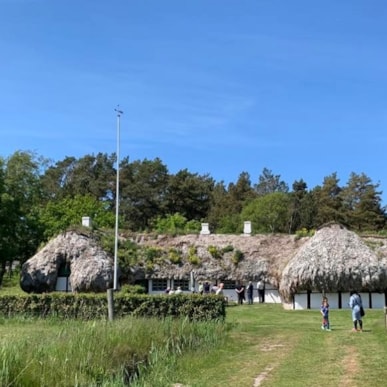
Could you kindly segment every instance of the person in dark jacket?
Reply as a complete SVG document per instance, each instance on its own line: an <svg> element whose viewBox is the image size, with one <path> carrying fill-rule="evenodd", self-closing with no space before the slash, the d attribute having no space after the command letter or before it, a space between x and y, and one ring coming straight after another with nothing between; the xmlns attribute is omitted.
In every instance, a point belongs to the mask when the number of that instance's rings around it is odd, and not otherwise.
<svg viewBox="0 0 387 387"><path fill-rule="evenodd" d="M245 299L245 287L243 285L239 284L236 287L235 291L236 291L238 299L238 304L242 305Z"/></svg>
<svg viewBox="0 0 387 387"><path fill-rule="evenodd" d="M252 305L253 303L253 297L254 287L252 281L249 281L247 288L247 294L248 304Z"/></svg>

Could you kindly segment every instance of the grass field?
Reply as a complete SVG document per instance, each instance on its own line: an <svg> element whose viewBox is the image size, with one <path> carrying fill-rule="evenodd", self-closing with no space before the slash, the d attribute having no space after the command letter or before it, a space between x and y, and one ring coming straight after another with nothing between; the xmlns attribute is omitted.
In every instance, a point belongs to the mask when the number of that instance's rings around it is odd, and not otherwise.
<svg viewBox="0 0 387 387"><path fill-rule="evenodd" d="M384 364L387 357L387 334L382 310L366 310L363 333L351 333L352 324L350 310L331 310L332 332L322 331L320 314L317 310L285 311L280 304L228 306L225 324L208 323L192 324L187 322L123 319L111 323L47 320L0 320L0 360L2 364L0 379L0 386L124 386L123 378L117 376L132 361L134 352L138 361L148 356L147 366L141 367L139 379L130 384L135 387L191 386L196 387L236 386L240 387L299 386L328 386L371 387L387 385L387 369Z"/></svg>
<svg viewBox="0 0 387 387"><path fill-rule="evenodd" d="M210 387L234 385L243 387L260 386L266 387L273 386L330 386L371 387L387 385L387 369L385 363L387 356L387 333L385 329L383 310L369 310L364 319L364 333L351 333L352 324L350 310L331 310L332 332L321 331L321 320L319 311L314 310L296 311L284 311L280 305L265 304L267 305L246 305L227 308L227 322L228 330L227 339L219 348L203 353L191 353L178 359L170 370L170 375L164 375L165 379L159 385L171 386L173 382L185 386ZM139 386L152 386L152 375L148 381L143 381Z"/></svg>

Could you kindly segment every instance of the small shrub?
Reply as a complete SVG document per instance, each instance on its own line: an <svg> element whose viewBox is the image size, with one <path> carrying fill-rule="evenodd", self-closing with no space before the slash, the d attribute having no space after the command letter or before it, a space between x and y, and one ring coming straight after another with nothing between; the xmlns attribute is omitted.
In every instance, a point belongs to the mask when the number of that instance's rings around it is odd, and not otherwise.
<svg viewBox="0 0 387 387"><path fill-rule="evenodd" d="M146 290L144 286L138 285L132 285L126 284L121 287L120 292L123 294L146 294Z"/></svg>
<svg viewBox="0 0 387 387"><path fill-rule="evenodd" d="M200 232L201 228L201 224L200 222L195 220L192 220L187 222L184 228L184 231L187 233L194 233L196 234Z"/></svg>
<svg viewBox="0 0 387 387"><path fill-rule="evenodd" d="M207 251L210 253L212 257L216 259L220 259L222 256L221 252L219 250L216 246L210 245L209 247L208 245Z"/></svg>
<svg viewBox="0 0 387 387"><path fill-rule="evenodd" d="M154 266L153 262L147 261L149 262L146 262L145 268L146 272L152 272L154 270Z"/></svg>
<svg viewBox="0 0 387 387"><path fill-rule="evenodd" d="M244 256L243 252L238 249L234 252L232 260L235 265L236 265L242 260Z"/></svg>
<svg viewBox="0 0 387 387"><path fill-rule="evenodd" d="M144 256L146 261L150 262L154 262L156 259L161 257L162 255L162 250L159 248L150 247L146 247L143 251Z"/></svg>
<svg viewBox="0 0 387 387"><path fill-rule="evenodd" d="M222 251L222 253L232 252L234 249L235 248L231 245L226 245L228 246L223 247L221 251Z"/></svg>
<svg viewBox="0 0 387 387"><path fill-rule="evenodd" d="M302 228L301 230L297 230L296 233L296 239L299 239L303 237L310 237L314 235L315 234L315 230L311 229L312 230L305 229L307 228Z"/></svg>
<svg viewBox="0 0 387 387"><path fill-rule="evenodd" d="M169 251L168 257L171 262L172 263L177 264L181 263L181 259L182 259L181 255L181 251L178 250L174 248L171 248Z"/></svg>
<svg viewBox="0 0 387 387"><path fill-rule="evenodd" d="M197 254L197 250L196 246L190 246L189 249L188 254L189 256Z"/></svg>
<svg viewBox="0 0 387 387"><path fill-rule="evenodd" d="M197 257L199 256L195 254L188 256L188 261L193 265L199 265L201 262L199 257Z"/></svg>

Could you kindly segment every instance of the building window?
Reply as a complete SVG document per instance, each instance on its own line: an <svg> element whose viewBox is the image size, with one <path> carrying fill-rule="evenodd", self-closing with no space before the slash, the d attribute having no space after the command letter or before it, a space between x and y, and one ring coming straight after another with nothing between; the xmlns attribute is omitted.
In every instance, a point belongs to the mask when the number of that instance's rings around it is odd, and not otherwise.
<svg viewBox="0 0 387 387"><path fill-rule="evenodd" d="M179 287L183 290L188 291L189 289L189 280L185 279L177 279L173 280L173 286L175 290Z"/></svg>
<svg viewBox="0 0 387 387"><path fill-rule="evenodd" d="M223 282L224 286L224 289L235 289L236 287L236 281L230 280L225 280L223 281L221 280L217 282L220 282L218 283Z"/></svg>
<svg viewBox="0 0 387 387"><path fill-rule="evenodd" d="M152 279L152 291L164 291L167 287L167 279Z"/></svg>

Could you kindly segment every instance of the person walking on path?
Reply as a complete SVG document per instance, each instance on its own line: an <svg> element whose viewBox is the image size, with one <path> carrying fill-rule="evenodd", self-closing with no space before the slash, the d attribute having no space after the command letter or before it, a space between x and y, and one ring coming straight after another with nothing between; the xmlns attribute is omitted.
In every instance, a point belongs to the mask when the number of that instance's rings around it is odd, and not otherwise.
<svg viewBox="0 0 387 387"><path fill-rule="evenodd" d="M254 287L252 281L249 281L247 288L247 292L248 304L252 305L253 303L253 297Z"/></svg>
<svg viewBox="0 0 387 387"><path fill-rule="evenodd" d="M363 308L362 300L360 295L359 293L355 291L351 291L350 294L349 305L352 310L352 316L353 326L352 331L356 332L358 331L362 331L363 329L363 325L361 311Z"/></svg>

